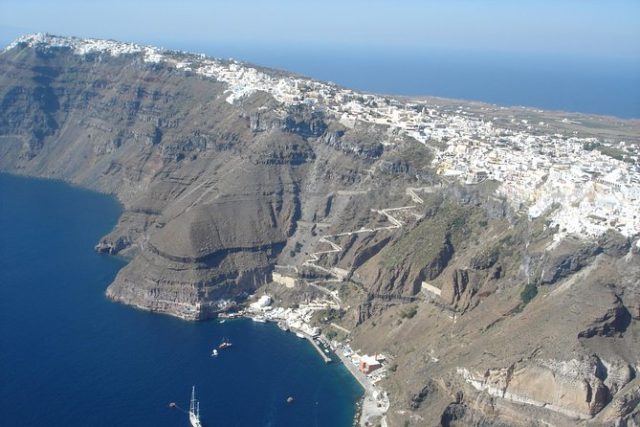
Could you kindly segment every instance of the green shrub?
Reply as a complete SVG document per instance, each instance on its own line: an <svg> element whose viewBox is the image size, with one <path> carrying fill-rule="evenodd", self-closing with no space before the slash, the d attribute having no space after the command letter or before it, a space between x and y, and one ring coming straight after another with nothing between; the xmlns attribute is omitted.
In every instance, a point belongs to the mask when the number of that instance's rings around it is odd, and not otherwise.
<svg viewBox="0 0 640 427"><path fill-rule="evenodd" d="M452 230L458 230L462 229L465 225L466 223L466 219L462 216L458 216L452 221L451 226Z"/></svg>
<svg viewBox="0 0 640 427"><path fill-rule="evenodd" d="M522 302L526 305L527 304L538 294L538 290L536 286L534 284L528 283L524 288L520 294Z"/></svg>

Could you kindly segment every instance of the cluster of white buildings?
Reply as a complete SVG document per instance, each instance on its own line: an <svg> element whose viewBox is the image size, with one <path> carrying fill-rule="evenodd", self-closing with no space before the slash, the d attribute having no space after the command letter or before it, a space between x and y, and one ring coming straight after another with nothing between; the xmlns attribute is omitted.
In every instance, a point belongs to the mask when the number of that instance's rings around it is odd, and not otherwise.
<svg viewBox="0 0 640 427"><path fill-rule="evenodd" d="M640 233L640 170L633 164L611 158L597 150L584 149L597 141L592 138L564 137L560 135L533 135L501 129L494 129L486 134L467 139L449 140L446 149L437 154L434 163L440 173L463 180L471 184L487 179L493 179L503 183L497 191L509 200L514 207L526 210L530 218L535 218L546 213L550 214L551 226L558 226L557 238L570 234L595 237L613 228L629 238Z"/></svg>
<svg viewBox="0 0 640 427"><path fill-rule="evenodd" d="M296 307L275 307L271 305L272 299L267 295L263 295L255 302L249 305L247 314L268 321L276 322L294 331L301 332L311 337L315 337L320 335L320 329L312 325L312 318L317 311L326 310L336 307L335 303L327 299L316 299L300 304Z"/></svg>
<svg viewBox="0 0 640 427"><path fill-rule="evenodd" d="M488 179L500 181L499 194L506 197L514 207L525 210L532 219L548 212L553 226L558 226L559 238L569 233L595 237L612 228L629 237L640 234L640 172L637 153L628 153L630 162L617 160L589 147L596 143L607 145L592 138L568 137L558 134L539 134L528 130L532 126L515 126L511 129L501 128L491 121L462 110L448 111L426 104L402 102L386 97L360 93L330 84L285 75L269 74L235 61L223 61L200 56L180 54L155 48L112 41L60 37L43 34L35 34L19 38L6 49L11 49L21 43L71 48L75 54L107 54L115 56L138 53L147 62L162 62L180 69L225 82L228 86L225 100L231 103L256 92L267 92L282 104L282 115L290 105L304 104L336 118L347 128L353 128L358 122L387 126L386 145L398 144L408 136L434 149L434 166L442 176L472 184Z"/></svg>
<svg viewBox="0 0 640 427"><path fill-rule="evenodd" d="M410 137L424 144L434 140L438 144L428 144L435 151L434 166L440 174L473 184L489 179L500 181L499 194L506 197L515 208L526 210L531 219L549 213L552 227L558 226L557 238L570 234L594 237L602 234L609 229L614 229L629 238L640 233L640 170L637 166L637 154L629 154L631 162L615 159L589 147L595 144L607 145L593 138L535 133L527 130L531 126L520 126L509 129L496 126L490 121L461 110L446 112L425 104L399 102L382 96L363 94L329 84L289 76L275 77L236 62L226 63L205 58L195 72L229 83L227 101L231 103L256 91L268 92L285 107L292 104L307 104L336 118L346 127L353 128L358 122L382 125L388 128L386 145L400 144L404 137Z"/></svg>
<svg viewBox="0 0 640 427"><path fill-rule="evenodd" d="M389 128L387 145L399 143L405 135L425 144L435 140L442 148L435 148L434 166L440 174L472 184L491 179L502 183L497 193L507 198L514 207L525 210L532 219L549 213L552 227L558 227L557 239L569 233L592 237L600 235L612 228L629 238L640 233L640 170L637 166L637 158L630 157L631 162L615 159L595 149L588 149L589 145L605 143L592 138L570 137L558 134L539 134L520 129L507 129L496 126L490 121L462 112L443 112L429 106L412 103L402 103L380 96L359 94L350 90L312 81L288 77L275 78L254 69L231 63L225 71L210 74L229 83L229 103L256 90L268 92L285 105L293 103L307 103L337 118L347 127L354 127L358 122L383 125ZM202 74L209 75L210 67Z"/></svg>

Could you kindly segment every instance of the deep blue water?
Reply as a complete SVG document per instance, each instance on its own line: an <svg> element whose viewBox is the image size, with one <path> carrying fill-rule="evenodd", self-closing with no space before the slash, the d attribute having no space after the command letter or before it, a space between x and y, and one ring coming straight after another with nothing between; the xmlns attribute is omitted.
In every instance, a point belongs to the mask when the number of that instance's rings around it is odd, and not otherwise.
<svg viewBox="0 0 640 427"><path fill-rule="evenodd" d="M507 106L526 106L554 110L610 115L625 118L640 118L640 58L608 58L566 55L447 51L443 50L402 50L353 47L313 47L225 45L164 43L169 47L204 53L217 57L231 57L265 66L288 70L321 80L330 81L354 89L386 94L431 96L480 101Z"/></svg>
<svg viewBox="0 0 640 427"><path fill-rule="evenodd" d="M55 182L0 175L0 424L8 426L188 426L185 413L167 408L172 400L187 409L191 385L196 384L204 426L350 426L361 389L342 365L325 365L309 344L268 324L239 321L191 323L165 316L147 313L109 302L104 295L104 290L124 263L119 259L95 253L92 248L99 238L113 227L120 212L119 206L112 198ZM224 336L233 341L235 347L214 359L208 355ZM297 399L289 406L284 401L291 394Z"/></svg>

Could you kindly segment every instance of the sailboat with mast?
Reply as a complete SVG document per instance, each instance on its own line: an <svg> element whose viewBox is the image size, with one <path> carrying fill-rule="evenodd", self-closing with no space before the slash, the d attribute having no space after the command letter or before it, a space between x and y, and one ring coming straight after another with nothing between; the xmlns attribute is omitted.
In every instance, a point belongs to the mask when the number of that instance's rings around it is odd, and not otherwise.
<svg viewBox="0 0 640 427"><path fill-rule="evenodd" d="M192 392L189 411L189 417L190 423L192 427L202 427L202 422L201 424L200 418L199 401L195 397L195 386L192 387Z"/></svg>

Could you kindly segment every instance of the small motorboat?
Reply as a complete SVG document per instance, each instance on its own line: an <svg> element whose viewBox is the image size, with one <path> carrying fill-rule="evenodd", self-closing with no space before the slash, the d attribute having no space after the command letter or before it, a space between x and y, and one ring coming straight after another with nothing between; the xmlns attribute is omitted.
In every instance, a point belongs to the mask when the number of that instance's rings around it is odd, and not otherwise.
<svg viewBox="0 0 640 427"><path fill-rule="evenodd" d="M228 339L224 338L220 345L219 344L218 349L227 349L233 346L232 345L232 344Z"/></svg>
<svg viewBox="0 0 640 427"><path fill-rule="evenodd" d="M213 349L211 355L211 357L215 357L219 355L217 354L219 354L217 349Z"/></svg>

